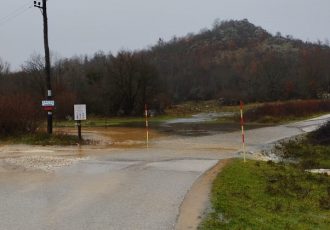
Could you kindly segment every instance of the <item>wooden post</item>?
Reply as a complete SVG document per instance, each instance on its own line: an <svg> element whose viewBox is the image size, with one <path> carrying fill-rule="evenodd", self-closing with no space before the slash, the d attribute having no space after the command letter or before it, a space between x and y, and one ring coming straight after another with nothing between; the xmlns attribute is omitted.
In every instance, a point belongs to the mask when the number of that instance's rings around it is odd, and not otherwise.
<svg viewBox="0 0 330 230"><path fill-rule="evenodd" d="M147 104L145 104L145 121L146 131L146 135L147 149L149 146L149 133L148 126L149 128L148 117L148 111Z"/></svg>
<svg viewBox="0 0 330 230"><path fill-rule="evenodd" d="M78 136L79 140L82 140L81 127L81 120L78 120L77 122L78 132Z"/></svg>
<svg viewBox="0 0 330 230"><path fill-rule="evenodd" d="M52 100L53 94L52 95L51 78L51 69L50 54L48 36L48 27L47 6L47 0L42 0L42 4L41 6L41 1L34 1L34 7L38 8L42 11L43 21L43 29L44 41L45 61L45 72L46 76L47 100ZM52 134L53 130L53 110L49 110L47 113L47 130L48 134Z"/></svg>
<svg viewBox="0 0 330 230"><path fill-rule="evenodd" d="M42 3L43 25L44 23L44 39L45 59L45 70L46 76L47 96L47 100L51 100L53 95L52 96L51 77L51 73L50 54L49 48L48 33L48 26L47 7L47 0L43 0ZM53 123L53 111L48 111L47 116L47 132L52 135Z"/></svg>

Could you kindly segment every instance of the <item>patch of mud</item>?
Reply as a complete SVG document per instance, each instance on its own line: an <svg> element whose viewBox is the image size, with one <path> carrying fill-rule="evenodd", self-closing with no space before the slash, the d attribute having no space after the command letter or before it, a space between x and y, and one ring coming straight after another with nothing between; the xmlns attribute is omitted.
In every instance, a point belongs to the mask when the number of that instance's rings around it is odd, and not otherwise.
<svg viewBox="0 0 330 230"><path fill-rule="evenodd" d="M83 138L95 141L100 145L106 146L117 147L121 148L122 147L138 147L145 144L147 139L147 132L145 128L120 127L111 127L107 128L95 127L92 128L88 127L89 128L83 128L82 133ZM162 136L157 130L150 129L148 132L149 141L151 141ZM56 131L61 132L72 134L74 135L77 131L73 128L61 128Z"/></svg>
<svg viewBox="0 0 330 230"><path fill-rule="evenodd" d="M47 172L52 172L59 168L72 165L73 164L77 162L82 160L86 160L88 158L70 158L66 157L50 156L23 156L21 157L11 158L7 158L3 160L4 163L10 166L12 166L12 168L20 168L26 170L41 170Z"/></svg>

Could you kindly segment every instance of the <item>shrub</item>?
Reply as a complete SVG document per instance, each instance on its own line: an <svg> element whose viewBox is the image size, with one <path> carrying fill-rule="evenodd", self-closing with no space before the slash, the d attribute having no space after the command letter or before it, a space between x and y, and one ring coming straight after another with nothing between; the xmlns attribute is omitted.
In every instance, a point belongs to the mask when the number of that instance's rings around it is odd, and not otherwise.
<svg viewBox="0 0 330 230"><path fill-rule="evenodd" d="M37 130L40 119L42 114L41 109L41 102L37 98L30 95L25 94L13 95L0 96L0 135L7 135L27 133L35 132Z"/></svg>
<svg viewBox="0 0 330 230"><path fill-rule="evenodd" d="M328 122L322 126L317 130L309 134L309 139L315 144L325 145L329 145L330 143L330 121Z"/></svg>
<svg viewBox="0 0 330 230"><path fill-rule="evenodd" d="M56 94L54 99L56 104L55 108L56 108L54 115L58 119L64 119L68 116L73 116L74 105L76 101L76 97L75 94L66 90L61 90Z"/></svg>
<svg viewBox="0 0 330 230"><path fill-rule="evenodd" d="M302 117L314 114L326 112L330 112L330 100L306 100L302 101L291 101L287 102L269 103L264 104L264 105L248 111L245 114L245 120L248 121L257 121L255 120L262 121L266 116L267 120L275 120L270 118L274 117L279 119L284 117Z"/></svg>

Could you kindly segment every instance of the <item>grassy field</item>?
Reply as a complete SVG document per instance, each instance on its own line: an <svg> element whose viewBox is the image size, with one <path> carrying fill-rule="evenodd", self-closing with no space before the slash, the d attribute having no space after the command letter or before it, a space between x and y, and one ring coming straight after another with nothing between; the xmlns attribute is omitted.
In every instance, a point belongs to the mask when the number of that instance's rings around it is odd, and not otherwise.
<svg viewBox="0 0 330 230"><path fill-rule="evenodd" d="M321 174L311 174L305 170L318 168L330 169L330 121L317 130L305 136L278 143L272 151L284 161L280 163L252 161L245 163L239 159L235 160L226 168L220 173L214 183L212 193L212 202L213 210L206 218L201 225L200 229L306 229L329 229L330 225L330 176Z"/></svg>
<svg viewBox="0 0 330 230"><path fill-rule="evenodd" d="M212 202L213 210L201 224L200 229L206 230L225 229L329 229L330 223L330 177L323 175L313 175L302 170L296 166L253 161L249 161L244 164L241 160L237 159L225 168L215 181L212 192Z"/></svg>
<svg viewBox="0 0 330 230"><path fill-rule="evenodd" d="M317 130L305 136L281 142L274 147L273 153L279 156L285 160L297 160L297 166L303 169L312 169L319 168L330 169L330 121L321 127Z"/></svg>
<svg viewBox="0 0 330 230"><path fill-rule="evenodd" d="M283 142L275 146L273 152L278 155L287 160L297 160L297 166L303 169L310 169L321 168L330 169L330 145L313 144L313 143L309 141L308 137L301 138L295 139Z"/></svg>

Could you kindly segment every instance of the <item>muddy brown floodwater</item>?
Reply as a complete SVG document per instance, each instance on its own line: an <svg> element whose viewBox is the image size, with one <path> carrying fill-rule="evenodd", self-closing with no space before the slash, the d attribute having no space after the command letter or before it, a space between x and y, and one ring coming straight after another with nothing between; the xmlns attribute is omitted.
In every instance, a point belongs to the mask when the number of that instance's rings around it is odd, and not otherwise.
<svg viewBox="0 0 330 230"><path fill-rule="evenodd" d="M97 145L106 146L110 146L118 148L130 148L142 146L146 145L147 139L147 130L144 128L122 127L110 127L106 128L100 127L87 127L82 129L82 134L83 138L88 139L95 141ZM155 139L160 138L166 136L157 130L149 129L148 134L149 141L153 141ZM61 133L65 133L69 134L76 135L77 131L75 128L56 128L54 132Z"/></svg>
<svg viewBox="0 0 330 230"><path fill-rule="evenodd" d="M45 229L78 230L101 229L132 229L136 230L153 229L195 229L208 201L211 182L228 158L240 157L241 141L241 133L238 125L228 127L227 132L223 127L216 125L211 129L208 124L170 124L166 126L159 125L154 127L152 123L149 137L150 143L147 147L145 128L136 127L83 128L83 137L97 141L98 145L54 146L9 145L0 147L0 229L22 229L26 230ZM330 119L330 115L306 121L271 127L266 127L247 130L246 135L248 157L254 157L263 149L280 140L312 131ZM56 129L56 132L77 133L74 128ZM192 130L192 135L185 135L184 129Z"/></svg>

